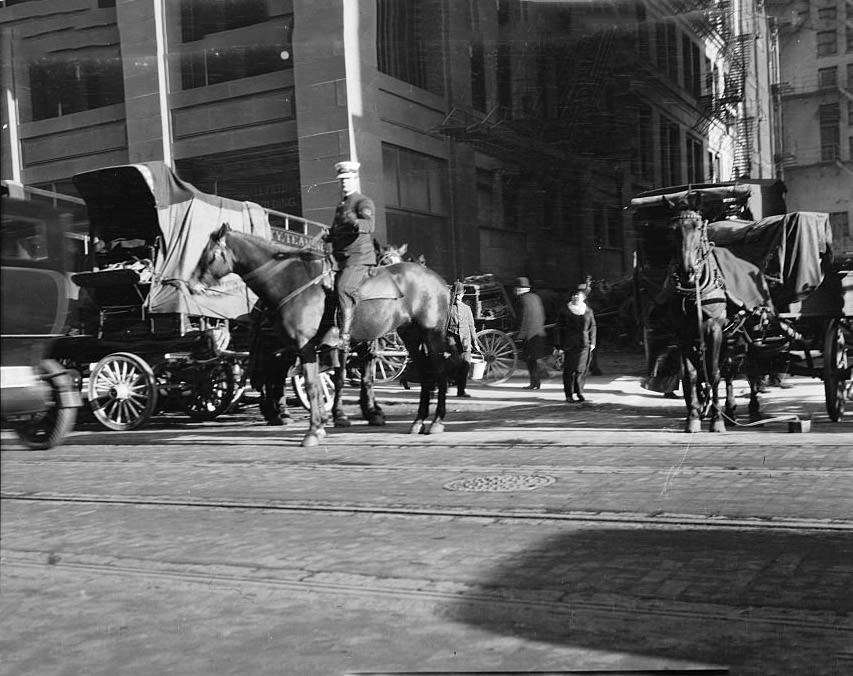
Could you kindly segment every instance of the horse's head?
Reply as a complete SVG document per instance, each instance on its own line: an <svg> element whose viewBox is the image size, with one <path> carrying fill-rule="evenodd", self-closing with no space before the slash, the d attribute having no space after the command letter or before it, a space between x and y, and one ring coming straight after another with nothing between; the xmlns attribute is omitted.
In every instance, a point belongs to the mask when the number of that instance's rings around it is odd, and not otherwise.
<svg viewBox="0 0 853 676"><path fill-rule="evenodd" d="M234 271L234 256L228 244L228 236L231 231L229 224L224 223L219 229L211 234L197 265L189 280L189 287L191 291L196 292L201 288L211 286L223 277Z"/></svg>
<svg viewBox="0 0 853 676"><path fill-rule="evenodd" d="M682 284L693 284L704 259L705 251L706 224L701 214L697 211L690 209L682 209L671 221L671 227L674 231L676 244L675 259L677 263L679 278Z"/></svg>
<svg viewBox="0 0 853 676"><path fill-rule="evenodd" d="M398 247L389 244L382 247L378 261L378 265L389 265L402 262L406 259L404 257L407 252L408 247L407 243L405 243Z"/></svg>

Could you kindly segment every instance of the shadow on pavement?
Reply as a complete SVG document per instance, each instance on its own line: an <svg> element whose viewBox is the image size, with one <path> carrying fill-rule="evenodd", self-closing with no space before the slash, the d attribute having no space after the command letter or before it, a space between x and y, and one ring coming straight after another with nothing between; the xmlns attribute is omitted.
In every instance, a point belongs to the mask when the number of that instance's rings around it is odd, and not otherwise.
<svg viewBox="0 0 853 676"><path fill-rule="evenodd" d="M605 528L575 532L546 539L536 548L495 563L472 593L453 607L452 618L498 634L593 650L728 665L736 674L841 674L837 663L853 641L853 569L853 537L848 534L693 530L634 530ZM482 601L484 597L500 597L497 604Z"/></svg>

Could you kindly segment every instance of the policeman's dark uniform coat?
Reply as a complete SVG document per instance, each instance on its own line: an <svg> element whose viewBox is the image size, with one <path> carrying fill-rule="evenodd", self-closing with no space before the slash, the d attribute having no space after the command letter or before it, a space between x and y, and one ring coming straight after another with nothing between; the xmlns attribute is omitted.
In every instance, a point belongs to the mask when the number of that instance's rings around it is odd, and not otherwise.
<svg viewBox="0 0 853 676"><path fill-rule="evenodd" d="M358 287L367 275L370 268L376 266L377 262L373 234L375 230L375 207L372 200L359 192L353 192L343 198L337 207L331 228L325 239L330 245L339 269L336 280L336 289L342 317L341 331L344 342L348 341Z"/></svg>

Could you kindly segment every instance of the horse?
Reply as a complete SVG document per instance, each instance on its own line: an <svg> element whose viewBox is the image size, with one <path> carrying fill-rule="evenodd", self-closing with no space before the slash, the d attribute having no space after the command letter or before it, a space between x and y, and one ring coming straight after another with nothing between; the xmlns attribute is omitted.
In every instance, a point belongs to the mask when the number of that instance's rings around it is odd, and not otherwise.
<svg viewBox="0 0 853 676"><path fill-rule="evenodd" d="M700 431L702 417L709 416L711 432L725 432L725 424L719 406L720 367L725 345L723 330L728 321L727 302L722 275L712 251L712 246L708 238L707 223L692 202L685 201L677 205L669 203L670 207L679 211L671 220L671 228L675 235L670 293L667 302L669 318L676 331L682 366L682 384L687 413L684 432L693 433Z"/></svg>
<svg viewBox="0 0 853 676"><path fill-rule="evenodd" d="M322 403L317 355L325 336L326 297L332 292L332 262L327 254L309 249L291 250L263 238L231 230L226 223L212 233L188 282L189 289L195 294L231 273L236 273L265 304L285 340L284 349L298 354L303 366L307 396L310 403L309 428L302 441L302 446L315 446L325 435L325 411ZM402 262L378 268L360 287L360 299L355 308L351 339L358 349L371 344L379 337L396 330L418 367L422 379L418 411L409 433L438 434L444 430L447 386L444 357L447 351L446 332L450 301L448 285L438 274L415 263ZM366 362L361 370L360 408L370 425L385 425L384 414L375 399L373 388L373 355L369 347L364 353ZM344 354L335 368L335 394L331 413L336 427L350 425L341 404L346 367ZM435 417L428 423L432 389L438 390Z"/></svg>
<svg viewBox="0 0 853 676"><path fill-rule="evenodd" d="M380 247L377 253L377 264L381 266L389 265L402 262L414 262L415 259L412 256L407 254L409 244L405 243L398 247L394 245L388 244Z"/></svg>

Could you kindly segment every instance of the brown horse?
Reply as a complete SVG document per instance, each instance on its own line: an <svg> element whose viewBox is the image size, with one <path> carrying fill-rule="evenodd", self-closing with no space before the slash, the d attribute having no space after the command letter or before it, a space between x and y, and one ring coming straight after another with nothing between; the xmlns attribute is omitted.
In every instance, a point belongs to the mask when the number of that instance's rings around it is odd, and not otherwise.
<svg viewBox="0 0 853 676"><path fill-rule="evenodd" d="M694 433L700 431L701 419L707 415L710 420L710 431L725 432L725 425L719 406L720 365L725 343L723 331L727 321L727 302L722 274L713 255L707 232L707 223L690 202L670 206L680 211L672 220L675 242L671 291L667 303L670 320L675 328L681 355L683 390L687 413L685 432Z"/></svg>
<svg viewBox="0 0 853 676"><path fill-rule="evenodd" d="M234 231L225 225L212 234L189 281L189 288L195 292L232 272L238 274L267 306L285 342L284 348L299 355L302 362L310 408L309 429L302 442L302 446L314 446L325 434L317 355L322 341L321 327L326 305L326 297L332 286L330 259L324 254L308 250L290 250L268 240ZM434 272L415 263L399 263L380 268L362 284L350 338L359 349L396 329L422 376L419 410L409 432L435 434L444 430L447 385L444 358L447 347L445 336L449 307L449 291L446 282ZM385 419L373 393L373 355L369 346L362 352L366 362L361 370L360 407L370 424L383 425ZM335 373L335 394L332 413L336 426L347 426L349 422L343 412L341 398L345 375L345 358L340 358ZM434 420L428 423L432 389L437 389L437 404Z"/></svg>

